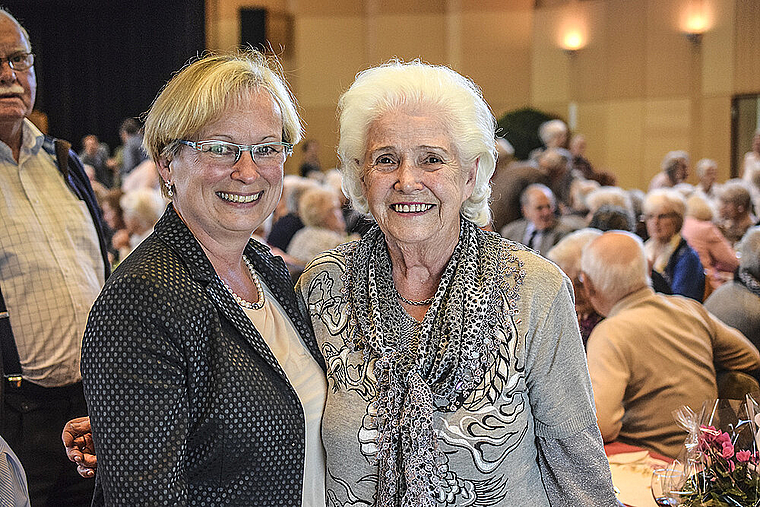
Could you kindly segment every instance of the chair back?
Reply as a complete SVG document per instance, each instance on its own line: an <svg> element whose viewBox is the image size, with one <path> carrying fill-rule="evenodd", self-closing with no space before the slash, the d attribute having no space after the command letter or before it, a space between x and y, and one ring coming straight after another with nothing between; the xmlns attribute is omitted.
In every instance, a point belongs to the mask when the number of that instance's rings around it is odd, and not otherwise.
<svg viewBox="0 0 760 507"><path fill-rule="evenodd" d="M736 399L743 400L748 393L760 391L760 383L753 377L746 373L735 371L724 371L717 374L717 383L718 397L722 399Z"/></svg>

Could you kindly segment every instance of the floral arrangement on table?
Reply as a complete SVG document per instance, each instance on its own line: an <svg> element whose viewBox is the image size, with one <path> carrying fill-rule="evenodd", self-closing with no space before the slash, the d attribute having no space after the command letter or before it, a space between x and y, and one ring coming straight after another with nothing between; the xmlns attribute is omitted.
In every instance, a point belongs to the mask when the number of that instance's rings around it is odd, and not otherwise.
<svg viewBox="0 0 760 507"><path fill-rule="evenodd" d="M683 467L685 482L679 487L674 487L679 505L691 507L754 507L760 505L760 475L758 471L760 455L757 450L759 413L752 397L748 395L746 404L739 400L716 400L706 403L699 418L687 406L675 413L680 425L687 428L689 433L685 446L685 456Z"/></svg>

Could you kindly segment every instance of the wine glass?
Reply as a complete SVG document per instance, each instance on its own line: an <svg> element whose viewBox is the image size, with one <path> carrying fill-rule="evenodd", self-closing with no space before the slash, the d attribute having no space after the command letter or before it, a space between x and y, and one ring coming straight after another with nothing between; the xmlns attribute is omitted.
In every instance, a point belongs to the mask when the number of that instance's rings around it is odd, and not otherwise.
<svg viewBox="0 0 760 507"><path fill-rule="evenodd" d="M679 499L678 492L683 481L683 472L675 469L672 467L655 469L652 476L651 483L651 491L656 504L663 507L677 506Z"/></svg>

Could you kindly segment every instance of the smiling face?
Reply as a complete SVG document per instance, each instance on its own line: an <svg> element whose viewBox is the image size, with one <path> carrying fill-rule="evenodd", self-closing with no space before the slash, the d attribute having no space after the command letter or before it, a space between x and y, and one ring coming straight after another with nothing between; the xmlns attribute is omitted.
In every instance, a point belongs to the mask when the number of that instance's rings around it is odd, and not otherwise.
<svg viewBox="0 0 760 507"><path fill-rule="evenodd" d="M32 111L36 93L36 79L34 67L21 71L11 69L6 61L3 61L0 67L0 123L20 123ZM6 58L21 53L27 53L31 51L28 41L17 24L4 14L0 14L0 57Z"/></svg>
<svg viewBox="0 0 760 507"><path fill-rule="evenodd" d="M212 160L208 153L202 153L184 144L177 155L171 160L161 159L159 166L162 178L174 185L174 205L193 233L204 243L204 237L217 242L236 239L246 240L274 209L281 196L283 172L283 164L263 167L256 165L248 152L241 153L239 160L232 166ZM219 140L246 145L281 141L283 125L279 108L266 91L253 90L239 101L232 101L217 121L212 122L198 132L191 140Z"/></svg>
<svg viewBox="0 0 760 507"><path fill-rule="evenodd" d="M373 121L368 131L366 153L362 162L364 176L361 184L371 212L390 244L413 244L428 247L452 248L458 240L460 208L471 194L474 186L477 163L462 168L443 121L427 113L393 110Z"/></svg>

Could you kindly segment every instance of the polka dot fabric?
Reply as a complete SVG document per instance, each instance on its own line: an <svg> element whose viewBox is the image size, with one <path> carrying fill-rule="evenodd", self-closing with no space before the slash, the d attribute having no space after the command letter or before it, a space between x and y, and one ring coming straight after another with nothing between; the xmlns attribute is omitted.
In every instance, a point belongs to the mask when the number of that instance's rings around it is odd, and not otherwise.
<svg viewBox="0 0 760 507"><path fill-rule="evenodd" d="M94 504L121 505L183 505L300 506L304 453L304 417L299 399L267 345L218 278L201 247L170 205L150 236L113 273L93 307L85 334L82 355L82 373L99 464ZM297 328L315 358L325 369L310 324L304 319L292 291L287 271L280 258L272 257L263 246L251 241L245 251Z"/></svg>

